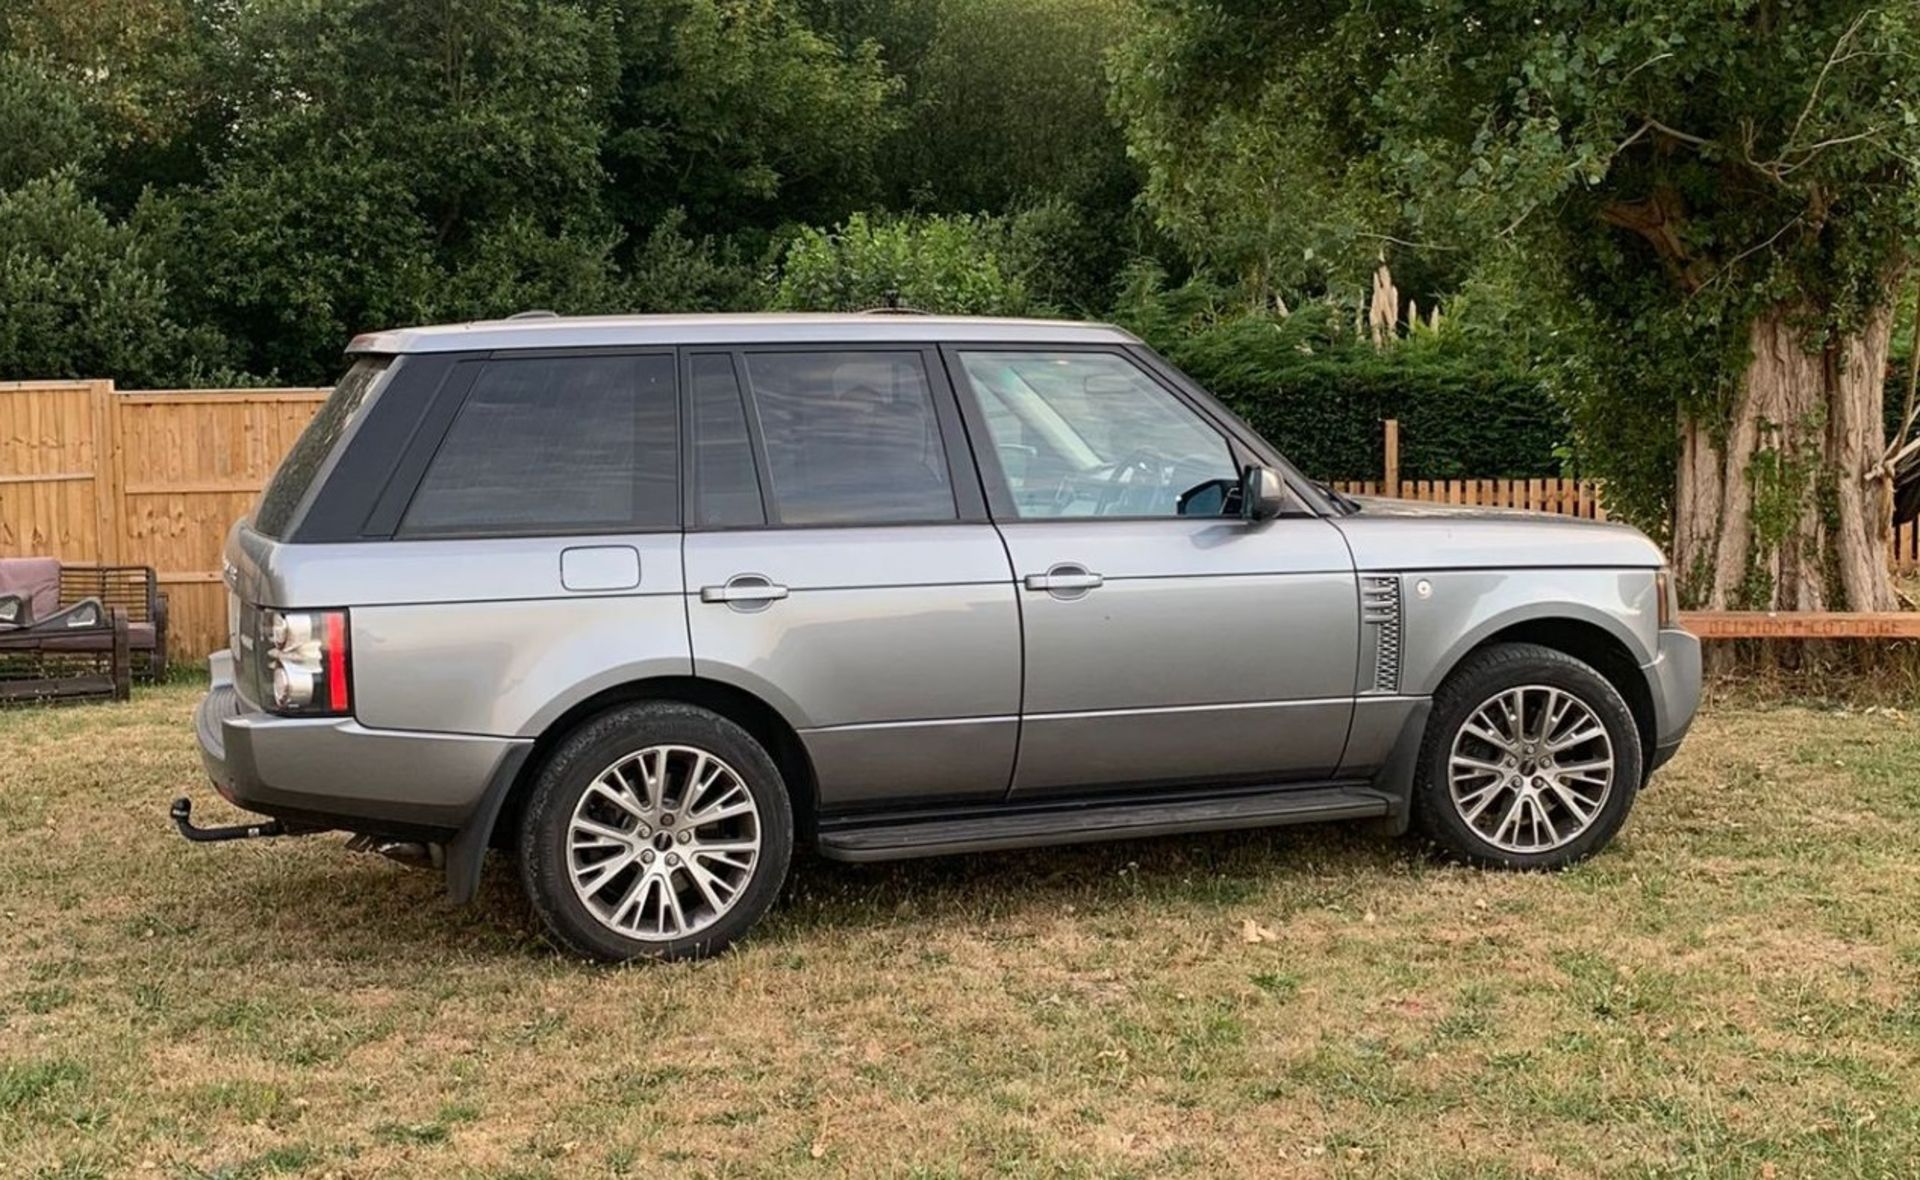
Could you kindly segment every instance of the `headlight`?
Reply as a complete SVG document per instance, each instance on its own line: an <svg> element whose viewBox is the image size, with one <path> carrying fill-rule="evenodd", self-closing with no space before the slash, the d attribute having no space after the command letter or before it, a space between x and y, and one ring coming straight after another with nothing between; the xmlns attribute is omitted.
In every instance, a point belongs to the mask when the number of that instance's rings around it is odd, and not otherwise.
<svg viewBox="0 0 1920 1180"><path fill-rule="evenodd" d="M299 715L343 715L351 712L349 630L345 611L283 611L267 609L261 611L265 667L270 677L270 704L274 712Z"/></svg>

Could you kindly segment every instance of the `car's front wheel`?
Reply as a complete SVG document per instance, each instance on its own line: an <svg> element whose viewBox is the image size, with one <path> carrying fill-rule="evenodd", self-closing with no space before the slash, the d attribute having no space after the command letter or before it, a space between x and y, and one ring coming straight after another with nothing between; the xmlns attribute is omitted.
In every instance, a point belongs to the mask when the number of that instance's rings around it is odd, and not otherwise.
<svg viewBox="0 0 1920 1180"><path fill-rule="evenodd" d="M779 772L762 746L740 726L708 710L678 703L650 702L615 709L588 722L560 743L535 782L520 833L522 875L530 899L556 944L567 951L602 960L699 957L719 952L753 925L775 900L787 873L793 841L792 809Z"/></svg>
<svg viewBox="0 0 1920 1180"><path fill-rule="evenodd" d="M1616 688L1593 667L1558 650L1517 642L1491 647L1465 659L1436 692L1415 783L1415 814L1422 832L1445 850L1473 862L1507 868L1556 868L1578 861L1605 846L1624 823L1640 783L1643 753L1632 713Z"/></svg>

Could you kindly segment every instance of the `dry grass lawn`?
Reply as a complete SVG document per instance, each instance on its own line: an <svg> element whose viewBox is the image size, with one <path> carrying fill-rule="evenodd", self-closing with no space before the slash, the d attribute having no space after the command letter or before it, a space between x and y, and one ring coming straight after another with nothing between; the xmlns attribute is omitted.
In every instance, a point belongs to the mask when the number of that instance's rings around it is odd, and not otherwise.
<svg viewBox="0 0 1920 1180"><path fill-rule="evenodd" d="M1438 864L1416 848L1337 829L1295 829L861 868L802 861L787 899L751 941L718 962L605 971L561 959L536 938L510 868L495 860L478 905L450 909L435 877L343 851L338 836L195 848L171 834L165 804L191 790L212 822L232 817L203 786L188 724L196 687L143 691L131 705L0 713L0 1175L80 1177L754 1175L1263 1176L1920 1176L1920 724L1888 710L1724 709L1708 714L1611 851L1568 875L1491 875Z"/></svg>

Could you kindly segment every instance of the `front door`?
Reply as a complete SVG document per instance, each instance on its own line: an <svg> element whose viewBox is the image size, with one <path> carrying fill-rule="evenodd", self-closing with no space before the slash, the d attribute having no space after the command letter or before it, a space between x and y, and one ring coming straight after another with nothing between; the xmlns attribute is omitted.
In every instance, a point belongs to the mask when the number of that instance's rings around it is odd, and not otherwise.
<svg viewBox="0 0 1920 1180"><path fill-rule="evenodd" d="M1359 613L1352 559L1337 528L1305 511L1255 523L1237 516L1238 457L1229 439L1192 406L1118 350L958 347L950 350L949 363L962 392L990 502L1011 560L1025 640L1022 722L1013 786L1014 797L1101 787L1148 787L1311 780L1331 776L1339 765L1353 710Z"/></svg>
<svg viewBox="0 0 1920 1180"><path fill-rule="evenodd" d="M684 551L687 618L696 676L739 686L770 702L794 724L811 760L823 810L1002 797L1008 787L1018 730L1020 658L1018 611L1005 549L988 519L937 354L907 345L879 349L755 349L687 354L692 502Z"/></svg>

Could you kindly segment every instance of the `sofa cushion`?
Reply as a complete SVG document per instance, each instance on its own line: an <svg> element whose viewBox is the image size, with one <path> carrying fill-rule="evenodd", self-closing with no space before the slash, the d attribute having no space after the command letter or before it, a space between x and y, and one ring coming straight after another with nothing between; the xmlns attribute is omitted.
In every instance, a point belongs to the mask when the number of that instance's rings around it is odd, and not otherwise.
<svg viewBox="0 0 1920 1180"><path fill-rule="evenodd" d="M67 633L57 633L46 636L37 646L46 651L85 652L109 651L113 645L111 628L90 628ZM134 651L152 651L155 646L155 629L151 623L129 623L129 650Z"/></svg>
<svg viewBox="0 0 1920 1180"><path fill-rule="evenodd" d="M32 619L40 619L52 614L59 608L59 590L61 563L58 558L44 557L0 558L0 594L18 594L27 600Z"/></svg>

